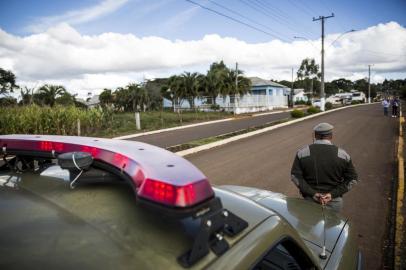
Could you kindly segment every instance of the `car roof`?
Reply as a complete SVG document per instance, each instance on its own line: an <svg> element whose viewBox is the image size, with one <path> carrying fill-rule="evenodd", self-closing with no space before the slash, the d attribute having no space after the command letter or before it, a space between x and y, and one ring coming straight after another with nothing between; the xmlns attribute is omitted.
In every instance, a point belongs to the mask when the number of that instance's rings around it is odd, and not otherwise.
<svg viewBox="0 0 406 270"><path fill-rule="evenodd" d="M33 264L46 267L61 267L60 261L64 261L62 268L70 268L79 266L89 268L126 268L130 265L139 269L161 268L170 269L184 269L176 261L177 257L187 250L191 246L190 236L197 227L191 218L183 219L180 223L137 205L133 191L126 182L82 185L73 190L69 190L69 184L62 173L56 169L48 173L44 172L41 176L29 172L12 176L5 174L1 175L0 180L3 184L0 188L0 214L3 218L0 227L2 238L1 253L0 257L3 265L27 267ZM246 198L214 187L215 195L221 199L224 207L249 222L249 226L243 232L232 238L227 238L228 243L232 246L245 236L264 220L276 214ZM200 269L222 258L210 253L195 264L191 269Z"/></svg>

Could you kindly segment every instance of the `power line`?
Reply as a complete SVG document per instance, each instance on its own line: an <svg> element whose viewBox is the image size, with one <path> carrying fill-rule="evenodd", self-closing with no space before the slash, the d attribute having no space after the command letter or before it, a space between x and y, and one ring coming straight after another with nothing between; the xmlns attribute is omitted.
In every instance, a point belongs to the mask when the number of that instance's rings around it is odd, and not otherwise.
<svg viewBox="0 0 406 270"><path fill-rule="evenodd" d="M268 32L256 27L242 21L220 12L210 8L202 5L191 0L184 0L186 1L200 7L201 8L209 11L214 13L218 15L229 19L233 21L246 26L250 28L265 34L269 36L271 36L275 38L280 39L286 42L290 42L278 36Z"/></svg>
<svg viewBox="0 0 406 270"><path fill-rule="evenodd" d="M252 1L253 0L239 0L243 3L249 7L255 10L260 13L266 17L270 18L274 20L278 23L288 28L295 33L297 33L297 30L292 28L289 24L289 21L284 18L281 19L273 14L270 13L264 9L264 7L257 3Z"/></svg>
<svg viewBox="0 0 406 270"><path fill-rule="evenodd" d="M322 5L328 13L331 13L332 11L333 10L329 8L324 1L325 0L320 0L320 1ZM346 30L341 22L340 18L337 18L337 21L339 25L342 30L342 31L346 31Z"/></svg>
<svg viewBox="0 0 406 270"><path fill-rule="evenodd" d="M301 7L302 6L297 5L296 2L295 2L292 0L288 0L291 4L305 13L310 16L313 16L311 12L309 12Z"/></svg>
<svg viewBox="0 0 406 270"><path fill-rule="evenodd" d="M298 27L302 29L303 25L303 24L298 22L295 18L293 18L282 10L280 9L276 6L271 4L271 3L264 0L255 0L255 1L260 3L267 9L271 12L276 12L276 16L277 15L283 18L286 18L288 23L294 27L300 26ZM311 35L315 33L306 32L306 33Z"/></svg>
<svg viewBox="0 0 406 270"><path fill-rule="evenodd" d="M206 0L217 6L234 14L254 23L263 27L271 31L280 36L282 36L284 35L280 33L263 24L256 21L252 19L251 18L244 15L239 12L238 12L227 7L212 0Z"/></svg>

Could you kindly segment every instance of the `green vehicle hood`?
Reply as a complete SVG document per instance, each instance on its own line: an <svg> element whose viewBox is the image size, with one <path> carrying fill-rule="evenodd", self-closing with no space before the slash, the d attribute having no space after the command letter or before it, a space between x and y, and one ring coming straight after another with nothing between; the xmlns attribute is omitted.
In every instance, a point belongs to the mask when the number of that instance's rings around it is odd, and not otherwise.
<svg viewBox="0 0 406 270"><path fill-rule="evenodd" d="M297 230L302 239L320 247L323 247L323 220L322 209L318 204L299 198L288 197L282 194L264 190L253 188L238 186L227 185L220 188L222 188L237 193L254 201L263 206L277 213L281 216ZM326 248L329 253L332 252L339 237L347 221L347 220L336 213L328 209L325 209L326 224Z"/></svg>

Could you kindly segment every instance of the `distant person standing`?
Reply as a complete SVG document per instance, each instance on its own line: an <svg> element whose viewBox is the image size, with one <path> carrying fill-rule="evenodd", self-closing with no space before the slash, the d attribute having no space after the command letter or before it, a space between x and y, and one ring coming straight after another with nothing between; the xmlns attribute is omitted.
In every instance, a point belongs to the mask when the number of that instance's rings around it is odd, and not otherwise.
<svg viewBox="0 0 406 270"><path fill-rule="evenodd" d="M397 117L398 115L398 108L400 104L399 99L396 97L394 97L392 101L392 117Z"/></svg>
<svg viewBox="0 0 406 270"><path fill-rule="evenodd" d="M388 112L390 104L389 100L386 98L382 101L382 105L384 110L384 116L388 116Z"/></svg>

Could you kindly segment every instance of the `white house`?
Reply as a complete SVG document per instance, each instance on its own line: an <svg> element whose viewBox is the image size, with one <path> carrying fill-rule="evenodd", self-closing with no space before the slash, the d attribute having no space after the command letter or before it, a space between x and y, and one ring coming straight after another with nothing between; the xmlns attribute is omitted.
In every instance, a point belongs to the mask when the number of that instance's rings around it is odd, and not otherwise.
<svg viewBox="0 0 406 270"><path fill-rule="evenodd" d="M306 102L308 101L308 96L306 96L304 89L294 89L293 102L303 101Z"/></svg>
<svg viewBox="0 0 406 270"><path fill-rule="evenodd" d="M242 96L228 96L224 97L218 96L215 102L220 108L226 111L232 111L236 114L256 112L271 110L277 108L286 108L288 105L288 98L287 93L291 90L287 87L269 80L262 79L257 77L252 77L250 78L252 85L250 93ZM210 110L214 103L211 97L198 97L194 102L196 107L201 110ZM164 107L173 107L172 103L168 100L164 99ZM181 109L189 109L189 105L186 101L181 104Z"/></svg>

